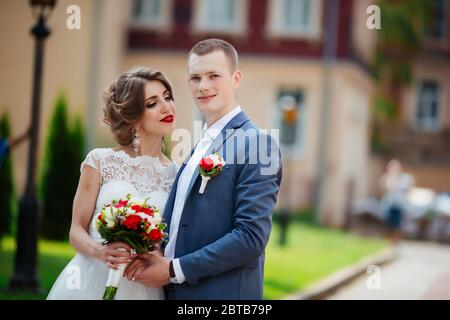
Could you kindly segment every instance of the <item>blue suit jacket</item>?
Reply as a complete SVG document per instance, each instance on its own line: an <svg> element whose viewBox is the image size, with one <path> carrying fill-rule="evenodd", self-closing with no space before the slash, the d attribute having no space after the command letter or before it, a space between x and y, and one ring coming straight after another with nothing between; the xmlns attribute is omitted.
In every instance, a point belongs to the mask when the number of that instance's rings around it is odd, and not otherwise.
<svg viewBox="0 0 450 320"><path fill-rule="evenodd" d="M203 194L199 194L201 179L197 169L191 179L179 227L175 250L175 258L179 258L186 280L183 284L176 285L167 291L167 299L262 299L263 287L264 252L272 227L272 211L274 207L282 176L280 152L276 143L269 135L260 133L244 112L240 112L225 127L215 140L206 155L216 152L222 155L226 163L221 174L210 179ZM186 164L183 164L178 173L164 211L165 222L170 225L179 177Z"/></svg>

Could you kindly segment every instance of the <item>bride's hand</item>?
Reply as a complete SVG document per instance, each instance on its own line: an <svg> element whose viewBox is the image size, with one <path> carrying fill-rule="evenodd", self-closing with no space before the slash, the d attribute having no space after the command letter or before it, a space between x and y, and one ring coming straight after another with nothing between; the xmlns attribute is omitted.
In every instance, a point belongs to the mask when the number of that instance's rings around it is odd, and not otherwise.
<svg viewBox="0 0 450 320"><path fill-rule="evenodd" d="M109 267L113 269L118 269L118 265L122 264L126 264L132 261L131 247L127 244L123 242L116 242L105 245L101 245L97 249L94 256L99 260L105 263Z"/></svg>

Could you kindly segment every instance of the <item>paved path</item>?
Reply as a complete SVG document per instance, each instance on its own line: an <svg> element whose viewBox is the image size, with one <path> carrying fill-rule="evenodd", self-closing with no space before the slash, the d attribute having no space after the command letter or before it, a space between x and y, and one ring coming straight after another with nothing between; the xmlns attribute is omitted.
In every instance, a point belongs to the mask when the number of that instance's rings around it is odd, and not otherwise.
<svg viewBox="0 0 450 320"><path fill-rule="evenodd" d="M377 282L376 273L369 273L361 275L348 284L338 290L327 299L359 299L364 300L368 299L372 300L381 299L393 300L442 299L450 299L450 245L440 244L429 242L420 242L404 241L397 246L396 251L397 257L394 261L381 266L378 280ZM379 283L379 289L376 288Z"/></svg>

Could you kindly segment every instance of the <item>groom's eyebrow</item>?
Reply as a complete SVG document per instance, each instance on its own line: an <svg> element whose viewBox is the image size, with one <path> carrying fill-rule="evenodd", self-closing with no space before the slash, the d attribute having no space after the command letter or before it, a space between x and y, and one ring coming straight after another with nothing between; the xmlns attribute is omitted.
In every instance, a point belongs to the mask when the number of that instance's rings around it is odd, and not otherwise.
<svg viewBox="0 0 450 320"><path fill-rule="evenodd" d="M202 73L206 75L220 73L219 71L212 70L210 71L209 71ZM192 73L188 75L190 76L188 77L199 76L199 74L197 73Z"/></svg>

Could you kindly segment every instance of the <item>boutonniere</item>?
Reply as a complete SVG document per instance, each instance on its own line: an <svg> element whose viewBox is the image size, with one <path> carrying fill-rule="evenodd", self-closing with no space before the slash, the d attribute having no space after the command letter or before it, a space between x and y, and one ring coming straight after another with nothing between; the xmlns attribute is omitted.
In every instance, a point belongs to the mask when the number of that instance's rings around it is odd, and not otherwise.
<svg viewBox="0 0 450 320"><path fill-rule="evenodd" d="M199 171L201 175L202 179L201 185L199 191L200 194L203 194L205 190L207 184L210 179L218 175L222 172L223 167L225 163L224 159L217 153L215 153L201 159L199 165Z"/></svg>

